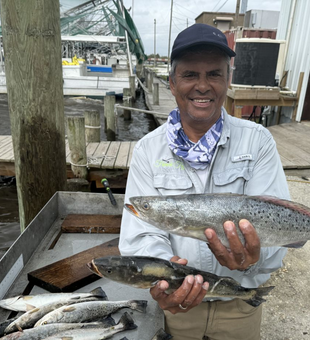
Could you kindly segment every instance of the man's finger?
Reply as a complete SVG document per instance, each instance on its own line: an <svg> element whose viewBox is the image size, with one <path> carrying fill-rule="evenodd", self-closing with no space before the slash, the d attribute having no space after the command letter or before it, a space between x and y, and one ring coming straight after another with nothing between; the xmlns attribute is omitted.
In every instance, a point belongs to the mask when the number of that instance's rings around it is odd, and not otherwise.
<svg viewBox="0 0 310 340"><path fill-rule="evenodd" d="M248 220L243 219L239 221L239 227L245 239L245 246L249 253L255 255L259 254L260 252L260 240L257 234L255 229L252 225Z"/></svg>
<svg viewBox="0 0 310 340"><path fill-rule="evenodd" d="M224 224L224 230L230 246L231 253L237 265L243 266L244 263L246 259L245 249L243 244L238 236L236 227L233 222L227 220Z"/></svg>
<svg viewBox="0 0 310 340"><path fill-rule="evenodd" d="M221 265L226 265L227 260L229 257L229 253L227 249L221 242L213 229L206 229L205 234L208 240L208 244L210 249L214 255Z"/></svg>

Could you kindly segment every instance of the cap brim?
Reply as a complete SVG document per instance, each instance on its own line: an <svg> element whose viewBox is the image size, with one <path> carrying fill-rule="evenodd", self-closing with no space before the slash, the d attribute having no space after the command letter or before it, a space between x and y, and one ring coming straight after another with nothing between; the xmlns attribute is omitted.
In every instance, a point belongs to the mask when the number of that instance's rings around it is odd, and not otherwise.
<svg viewBox="0 0 310 340"><path fill-rule="evenodd" d="M227 46L221 44L211 43L199 42L195 42L195 43L184 46L177 48L172 52L171 57L171 61L184 50L188 50L192 47L200 45L204 45L209 46L207 45L215 46L222 50L230 57L235 57L236 55L236 53L231 49Z"/></svg>

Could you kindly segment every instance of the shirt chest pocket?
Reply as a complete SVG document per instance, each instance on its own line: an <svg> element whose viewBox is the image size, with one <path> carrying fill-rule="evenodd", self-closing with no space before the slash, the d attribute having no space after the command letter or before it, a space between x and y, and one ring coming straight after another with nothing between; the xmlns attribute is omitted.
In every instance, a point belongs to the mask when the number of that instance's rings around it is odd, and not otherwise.
<svg viewBox="0 0 310 340"><path fill-rule="evenodd" d="M218 173L213 174L212 178L213 180L213 192L219 192L217 193L226 192L230 192L242 194L244 193L244 189L246 182L252 178L252 169L248 167L239 167L237 168L227 169L226 171Z"/></svg>
<svg viewBox="0 0 310 340"><path fill-rule="evenodd" d="M189 177L180 175L178 174L155 174L153 180L153 184L156 189L163 195L178 195L187 193L191 193L191 191L193 187L193 185Z"/></svg>

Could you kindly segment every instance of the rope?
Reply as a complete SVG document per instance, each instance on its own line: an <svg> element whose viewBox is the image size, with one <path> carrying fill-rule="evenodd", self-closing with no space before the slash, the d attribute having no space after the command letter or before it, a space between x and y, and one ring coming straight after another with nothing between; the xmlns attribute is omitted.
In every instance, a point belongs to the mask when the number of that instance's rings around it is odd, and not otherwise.
<svg viewBox="0 0 310 340"><path fill-rule="evenodd" d="M140 112L151 114L160 118L166 119L169 115L168 113L165 113L153 111L144 110L131 107L130 110ZM119 104L115 104L115 110L120 109L127 109L128 111L128 107L122 106Z"/></svg>
<svg viewBox="0 0 310 340"><path fill-rule="evenodd" d="M137 79L140 85L145 92L149 93L149 90L142 84L141 80L137 77Z"/></svg>
<svg viewBox="0 0 310 340"><path fill-rule="evenodd" d="M132 96L128 96L124 97L123 95L123 101L125 101L129 102L132 98Z"/></svg>
<svg viewBox="0 0 310 340"><path fill-rule="evenodd" d="M96 129L100 129L101 128L101 124L100 126L93 126L85 125L85 128Z"/></svg>

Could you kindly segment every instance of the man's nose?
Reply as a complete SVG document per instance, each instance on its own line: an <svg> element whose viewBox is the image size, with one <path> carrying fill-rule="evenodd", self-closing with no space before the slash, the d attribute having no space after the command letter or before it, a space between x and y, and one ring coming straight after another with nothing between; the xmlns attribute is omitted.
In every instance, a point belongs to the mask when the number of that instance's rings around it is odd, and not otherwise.
<svg viewBox="0 0 310 340"><path fill-rule="evenodd" d="M204 93L210 90L210 83L207 77L203 76L202 78L202 76L197 79L196 88L196 90L200 92L200 93Z"/></svg>

